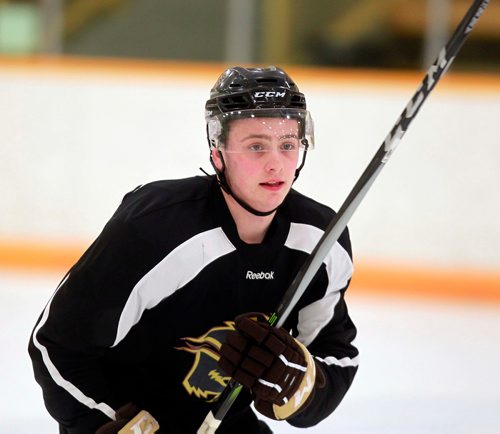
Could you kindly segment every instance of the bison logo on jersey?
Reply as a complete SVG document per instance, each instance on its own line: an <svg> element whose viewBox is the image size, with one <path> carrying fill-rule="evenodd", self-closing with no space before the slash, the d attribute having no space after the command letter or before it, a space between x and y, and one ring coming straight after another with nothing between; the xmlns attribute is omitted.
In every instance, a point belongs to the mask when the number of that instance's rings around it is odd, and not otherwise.
<svg viewBox="0 0 500 434"><path fill-rule="evenodd" d="M189 394L210 402L216 401L230 379L218 368L219 350L227 332L234 329L234 322L225 322L225 326L215 327L199 337L190 337L182 338L184 345L175 349L189 352L195 355L195 359L192 367L186 376L183 381L183 385Z"/></svg>

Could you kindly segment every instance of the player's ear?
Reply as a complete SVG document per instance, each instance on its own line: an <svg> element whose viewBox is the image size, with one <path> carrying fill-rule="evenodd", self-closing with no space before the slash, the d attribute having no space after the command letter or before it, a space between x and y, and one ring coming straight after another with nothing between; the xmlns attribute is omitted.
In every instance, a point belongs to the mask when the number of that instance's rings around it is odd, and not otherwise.
<svg viewBox="0 0 500 434"><path fill-rule="evenodd" d="M213 159L214 164L218 170L222 171L223 169L223 163L221 159L220 152L221 151L216 148L212 148L211 151L212 161Z"/></svg>

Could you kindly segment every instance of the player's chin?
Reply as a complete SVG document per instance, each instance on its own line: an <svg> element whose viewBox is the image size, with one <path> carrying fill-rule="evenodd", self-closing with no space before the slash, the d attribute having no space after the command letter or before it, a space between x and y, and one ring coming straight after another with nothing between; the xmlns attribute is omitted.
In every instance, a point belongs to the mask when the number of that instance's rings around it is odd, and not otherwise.
<svg viewBox="0 0 500 434"><path fill-rule="evenodd" d="M278 192L270 193L267 199L267 208L272 209L274 209L280 206L284 201L290 189L288 188Z"/></svg>

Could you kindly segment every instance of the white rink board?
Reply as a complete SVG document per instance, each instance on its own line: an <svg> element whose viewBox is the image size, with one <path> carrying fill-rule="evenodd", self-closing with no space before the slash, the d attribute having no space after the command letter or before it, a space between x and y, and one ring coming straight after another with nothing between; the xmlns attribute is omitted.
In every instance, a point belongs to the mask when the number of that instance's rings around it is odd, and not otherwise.
<svg viewBox="0 0 500 434"><path fill-rule="evenodd" d="M0 105L1 117L0 140L0 191L3 211L0 215L0 238L79 240L89 243L98 234L125 194L139 184L158 179L177 178L200 174L200 165L210 172L202 108L216 77L176 80L169 76L160 79L99 76L85 77L0 71ZM359 258L469 268L500 269L500 200L500 139L498 133L500 114L500 92L447 89L445 76L424 105L399 147L350 223L355 255ZM306 166L296 185L297 189L338 209L393 125L419 84L391 87L385 84L357 87L351 83L297 81L306 94L316 127L316 150L310 153Z"/></svg>

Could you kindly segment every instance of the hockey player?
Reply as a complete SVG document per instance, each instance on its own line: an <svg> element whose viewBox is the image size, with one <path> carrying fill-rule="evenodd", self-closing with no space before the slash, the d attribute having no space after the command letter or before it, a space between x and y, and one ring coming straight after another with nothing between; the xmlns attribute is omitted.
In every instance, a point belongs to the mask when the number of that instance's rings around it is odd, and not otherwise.
<svg viewBox="0 0 500 434"><path fill-rule="evenodd" d="M253 434L272 432L249 405L265 416L299 427L313 426L333 412L347 391L357 370L358 350L351 344L357 332L349 317L344 297L352 272L350 240L346 229L331 251L306 292L281 329L267 326L266 315L272 312L334 214L331 209L291 189L303 165L308 151L314 146L313 127L303 94L284 71L278 68L231 68L226 70L217 81L206 104L206 120L211 162L217 175L149 183L128 193L97 239L69 271L40 316L30 340L29 351L47 409L60 425L60 433L115 433L124 427L131 433L146 410L159 424L159 433L195 433L232 376L245 387L216 432Z"/></svg>

